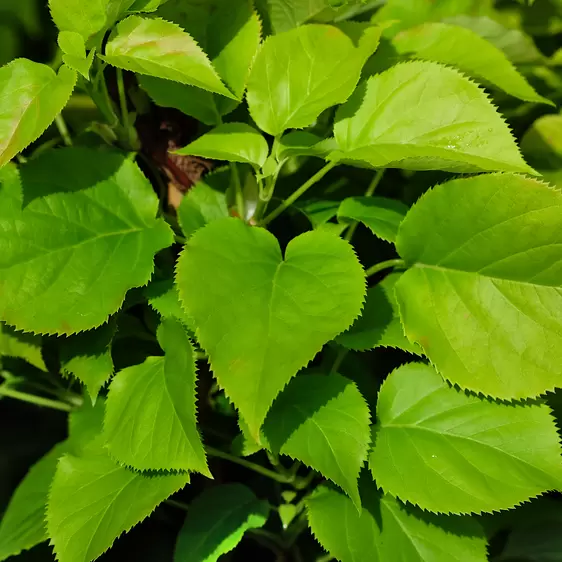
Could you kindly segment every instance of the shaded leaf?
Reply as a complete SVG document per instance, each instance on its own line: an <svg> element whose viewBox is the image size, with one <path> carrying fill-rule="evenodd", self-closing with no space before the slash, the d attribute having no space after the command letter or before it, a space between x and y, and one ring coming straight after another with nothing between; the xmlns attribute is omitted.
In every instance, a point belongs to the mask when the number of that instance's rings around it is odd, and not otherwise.
<svg viewBox="0 0 562 562"><path fill-rule="evenodd" d="M562 167L562 115L553 114L541 116L537 119L526 132L521 141L521 150L527 160L539 170L560 170Z"/></svg>
<svg viewBox="0 0 562 562"><path fill-rule="evenodd" d="M398 54L438 62L455 66L472 77L481 78L519 99L552 105L549 100L539 95L521 74L516 69L502 52L491 43L471 30L460 26L444 23L428 23L400 32L393 40L393 45Z"/></svg>
<svg viewBox="0 0 562 562"><path fill-rule="evenodd" d="M65 451L65 443L56 446L31 467L14 492L6 510L3 514L0 524L0 560L5 560L48 539L46 527L45 516L48 494L59 458Z"/></svg>
<svg viewBox="0 0 562 562"><path fill-rule="evenodd" d="M315 156L323 158L333 151L337 149L337 145L333 138L324 139L306 131L291 131L281 137L277 146L276 156L279 161L295 156Z"/></svg>
<svg viewBox="0 0 562 562"><path fill-rule="evenodd" d="M340 375L302 374L292 380L274 402L263 426L263 434L274 452L288 455L303 462L337 484L350 496L357 508L361 505L357 484L359 473L367 457L370 440L370 415L368 406L354 383Z"/></svg>
<svg viewBox="0 0 562 562"><path fill-rule="evenodd" d="M374 196L368 197L350 197L343 200L338 210L338 220L341 222L359 221L369 228L375 235L384 240L394 243L398 232L398 228L408 209L402 202L392 199Z"/></svg>
<svg viewBox="0 0 562 562"><path fill-rule="evenodd" d="M0 322L0 356L21 358L41 370L47 371L42 354L42 338L33 334L18 332L11 327Z"/></svg>
<svg viewBox="0 0 562 562"><path fill-rule="evenodd" d="M262 168L269 153L269 147L264 137L252 127L244 123L225 123L211 130L184 147L175 151L175 154L199 156L205 158L235 162L248 163Z"/></svg>
<svg viewBox="0 0 562 562"><path fill-rule="evenodd" d="M150 282L143 292L148 300L148 304L163 318L174 319L178 320L188 327L192 328L192 321L182 308L179 298L178 290L173 278L169 278L157 279Z"/></svg>
<svg viewBox="0 0 562 562"><path fill-rule="evenodd" d="M368 289L365 305L361 315L348 330L337 337L336 342L346 348L361 351L382 347L389 347L401 349L417 355L421 355L421 349L415 344L410 342L405 335L400 319L397 301L394 292L394 286L401 277L402 273L390 273L383 281Z"/></svg>
<svg viewBox="0 0 562 562"><path fill-rule="evenodd" d="M427 61L413 61L399 64L384 72L368 79L364 87L357 89L347 103L337 110L334 133L341 152L335 152L332 158L367 164L373 167L396 167L415 170L439 169L456 172L469 172L495 170L535 173L523 160L508 127L481 89L454 69Z"/></svg>
<svg viewBox="0 0 562 562"><path fill-rule="evenodd" d="M327 0L292 0L288 2L285 0L267 0L269 10L268 11L273 29L277 33L289 30L300 26L327 8L329 4Z"/></svg>
<svg viewBox="0 0 562 562"><path fill-rule="evenodd" d="M188 474L146 476L117 465L95 441L79 456L66 454L60 459L50 492L47 513L48 534L54 546L58 562L90 562L97 558L111 546L116 538L150 515L157 505L189 482Z"/></svg>
<svg viewBox="0 0 562 562"><path fill-rule="evenodd" d="M395 287L402 320L407 337L420 345L433 364L446 379L465 388L496 397L508 399L536 396L562 384L562 272L560 256L562 241L562 193L536 180L517 175L493 174L447 182L426 193L410 210L401 225L396 248L410 266Z"/></svg>
<svg viewBox="0 0 562 562"><path fill-rule="evenodd" d="M153 267L153 254L173 242L172 231L163 220L156 218L158 200L150 184L136 165L122 153L82 148L67 148L44 153L21 168L21 186L17 178L3 183L0 193L0 286L3 297L0 306L0 313L4 320L20 329L40 333L69 334L99 326L120 307L128 289L148 283Z"/></svg>
<svg viewBox="0 0 562 562"><path fill-rule="evenodd" d="M210 223L195 233L179 258L176 278L182 303L198 328L197 339L209 357L213 371L221 386L245 419L253 436L257 438L259 429L274 399L292 377L313 358L323 345L349 326L361 309L365 288L364 273L350 245L346 242L329 234L316 231L304 233L290 242L283 259L277 240L264 229L251 227L236 219L224 219Z"/></svg>
<svg viewBox="0 0 562 562"><path fill-rule="evenodd" d="M259 500L248 487L235 483L216 486L206 490L196 497L190 505L185 522L179 534L174 555L174 562L215 562L224 554L234 549L248 529L259 528L265 524L270 510L269 504L264 500Z"/></svg>
<svg viewBox="0 0 562 562"><path fill-rule="evenodd" d="M76 80L76 72L63 65L57 74L48 66L19 58L0 68L0 168L17 154L38 138L53 121L66 104L72 93Z"/></svg>
<svg viewBox="0 0 562 562"><path fill-rule="evenodd" d="M395 370L384 382L378 395L375 443L368 463L378 486L387 493L431 511L449 513L479 513L511 508L541 493L559 487L562 474L558 434L549 408L542 403L516 404L498 403L467 394L448 386L430 365L410 363Z"/></svg>
<svg viewBox="0 0 562 562"><path fill-rule="evenodd" d="M253 65L248 84L247 99L251 116L261 129L273 135L278 135L288 128L302 128L311 124L323 110L346 100L354 89L359 79L362 66L369 55L377 48L371 42L371 50L356 46L347 35L333 26L311 24L267 38L259 52Z"/></svg>
<svg viewBox="0 0 562 562"><path fill-rule="evenodd" d="M140 16L130 16L118 24L106 45L104 59L114 66L139 73L191 85L232 98L233 94L224 85L206 55L189 34L175 24L159 19L144 18Z"/></svg>
<svg viewBox="0 0 562 562"><path fill-rule="evenodd" d="M86 385L91 399L94 403L98 394L103 385L110 379L114 369L111 354L111 344L116 328L116 323L111 321L96 329L65 338L60 343L60 353L61 367L67 372L73 375Z"/></svg>
<svg viewBox="0 0 562 562"><path fill-rule="evenodd" d="M112 381L108 395L104 427L104 432L111 455L124 464L140 470L181 470L198 471L210 477L202 444L196 425L196 368L193 347L183 326L176 320L164 319L157 332L158 340L165 353L164 357L149 357L144 363L121 370Z"/></svg>
<svg viewBox="0 0 562 562"><path fill-rule="evenodd" d="M386 562L390 560L402 560L410 562L481 562L487 560L486 539L479 523L467 517L450 517L431 515L414 508L405 506L390 496L381 496L372 483L362 482L361 489L363 507L359 513L350 500L342 494L323 485L318 488L307 501L307 512L310 527L317 540L334 556L342 562Z"/></svg>

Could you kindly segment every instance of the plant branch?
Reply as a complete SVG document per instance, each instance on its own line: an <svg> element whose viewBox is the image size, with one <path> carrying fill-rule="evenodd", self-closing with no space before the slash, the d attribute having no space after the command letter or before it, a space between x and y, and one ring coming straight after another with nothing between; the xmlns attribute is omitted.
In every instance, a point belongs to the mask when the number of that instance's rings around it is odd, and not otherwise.
<svg viewBox="0 0 562 562"><path fill-rule="evenodd" d="M41 406L42 406L61 411L69 412L73 410L75 407L68 403L45 398L16 390L6 386L0 386L0 396L4 396Z"/></svg>
<svg viewBox="0 0 562 562"><path fill-rule="evenodd" d="M55 118L55 123L62 138L65 145L68 146L72 146L72 140L65 122L60 112Z"/></svg>
<svg viewBox="0 0 562 562"><path fill-rule="evenodd" d="M377 171L371 181L365 193L365 196L368 197L372 196L383 177L386 168L381 168L377 170ZM344 237L344 239L350 242L356 230L358 225L358 221L353 221L350 225Z"/></svg>
<svg viewBox="0 0 562 562"><path fill-rule="evenodd" d="M311 187L324 177L329 171L338 164L335 162L328 162L325 166L320 169L317 173L312 176L287 198L275 209L261 221L261 225L265 226L277 217L289 207Z"/></svg>
<svg viewBox="0 0 562 562"><path fill-rule="evenodd" d="M366 270L366 276L368 277L373 275L385 269L397 267L401 268L405 268L406 265L404 260L400 259L391 259L378 263L372 266Z"/></svg>
<svg viewBox="0 0 562 562"><path fill-rule="evenodd" d="M125 88L124 84L123 73L122 69L118 68L117 67L116 71L118 91L120 107L121 113L122 123L128 135L130 126L129 122L129 118Z"/></svg>
<svg viewBox="0 0 562 562"><path fill-rule="evenodd" d="M231 172L232 181L234 185L235 194L235 198L238 215L244 220L246 219L245 210L244 197L241 182L239 171L237 167L236 163L232 162L230 166Z"/></svg>
<svg viewBox="0 0 562 562"><path fill-rule="evenodd" d="M230 461L269 478L281 483L291 483L290 479L283 475L268 469L257 464L235 456L212 447L206 446L205 449L208 455Z"/></svg>

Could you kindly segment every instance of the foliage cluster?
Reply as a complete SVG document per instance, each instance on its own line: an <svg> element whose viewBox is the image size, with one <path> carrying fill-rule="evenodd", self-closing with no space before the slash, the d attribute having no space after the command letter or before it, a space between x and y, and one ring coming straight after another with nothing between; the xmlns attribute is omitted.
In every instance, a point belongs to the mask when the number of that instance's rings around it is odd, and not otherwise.
<svg viewBox="0 0 562 562"><path fill-rule="evenodd" d="M561 561L562 461L558 420L562 377L562 119L556 108L562 97L562 1L519 2L484 0L259 0L49 0L48 7L24 0L1 3L0 80L0 310L1 408L5 431L25 450L17 455L4 437L1 456L16 465L3 489L5 506L0 524L0 560L82 562L113 560L200 562L247 560L373 562ZM55 35L58 47L52 61L15 57L32 40L46 46ZM16 428L22 418L35 423L35 439Z"/></svg>

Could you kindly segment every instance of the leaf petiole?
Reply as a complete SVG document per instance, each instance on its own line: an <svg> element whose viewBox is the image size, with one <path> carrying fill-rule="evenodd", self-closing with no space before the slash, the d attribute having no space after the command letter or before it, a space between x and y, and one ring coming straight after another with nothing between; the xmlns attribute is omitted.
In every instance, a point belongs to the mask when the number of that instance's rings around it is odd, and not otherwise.
<svg viewBox="0 0 562 562"><path fill-rule="evenodd" d="M68 403L45 398L38 396L15 390L7 386L3 385L0 388L0 396L4 396L41 406L47 407L61 411L69 412L73 410L75 407Z"/></svg>
<svg viewBox="0 0 562 562"><path fill-rule="evenodd" d="M68 146L72 146L72 140L69 133L66 123L60 112L55 118L55 123L62 138L65 145Z"/></svg>
<svg viewBox="0 0 562 562"><path fill-rule="evenodd" d="M366 276L368 277L373 275L385 269L392 268L405 268L406 266L405 261L401 259L391 259L376 264L372 266L366 270Z"/></svg>
<svg viewBox="0 0 562 562"><path fill-rule="evenodd" d="M261 221L261 226L265 226L275 219L289 207L311 187L319 181L333 168L337 165L337 162L328 162L325 166L320 169L317 173L312 176L288 197L276 208Z"/></svg>

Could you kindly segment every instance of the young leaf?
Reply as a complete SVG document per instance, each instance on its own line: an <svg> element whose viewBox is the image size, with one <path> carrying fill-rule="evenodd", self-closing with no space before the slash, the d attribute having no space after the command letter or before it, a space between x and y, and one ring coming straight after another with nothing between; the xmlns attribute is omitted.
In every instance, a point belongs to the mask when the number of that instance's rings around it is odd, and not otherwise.
<svg viewBox="0 0 562 562"><path fill-rule="evenodd" d="M346 100L354 89L359 79L362 66L375 47L370 51L355 46L347 35L335 27L326 25L307 25L267 38L257 56L250 75L247 94L248 106L253 119L261 129L273 135L278 135L288 128L302 128L311 124L323 110Z"/></svg>
<svg viewBox="0 0 562 562"><path fill-rule="evenodd" d="M73 375L86 385L91 399L94 403L101 388L113 374L114 368L111 353L111 344L116 328L116 322L108 322L98 328L63 339L60 344L60 356L61 366L63 370Z"/></svg>
<svg viewBox="0 0 562 562"><path fill-rule="evenodd" d="M309 524L313 534L327 551L342 562L387 562L391 560L401 560L411 562L483 562L487 560L486 541L482 528L476 521L468 517L437 516L425 513L418 509L403 505L389 495L381 496L372 483L362 481L361 486L363 508L358 512L350 500L342 494L323 485L318 488L306 502Z"/></svg>
<svg viewBox="0 0 562 562"><path fill-rule="evenodd" d="M99 326L120 307L128 289L148 283L153 267L153 255L174 241L171 230L162 219L156 219L158 202L152 187L136 165L122 153L82 148L66 148L44 154L21 167L24 202L21 187L17 181L4 182L0 191L0 284L2 296L0 314L5 321L19 329L41 333L69 334Z"/></svg>
<svg viewBox="0 0 562 562"><path fill-rule="evenodd" d="M51 16L60 31L68 31L75 32L81 35L85 41L97 33L110 27L127 8L132 4L134 0L98 0L90 2L85 2L82 0L49 0L49 5Z"/></svg>
<svg viewBox="0 0 562 562"><path fill-rule="evenodd" d="M203 181L200 181L184 196L178 209L178 219L183 233L188 238L193 235L195 231L204 226L208 223L229 216L225 193L214 188Z"/></svg>
<svg viewBox="0 0 562 562"><path fill-rule="evenodd" d="M11 327L0 322L0 356L13 357L21 358L40 370L47 371L42 354L42 337L31 334L18 332Z"/></svg>
<svg viewBox="0 0 562 562"><path fill-rule="evenodd" d="M340 486L350 497L359 510L361 503L357 483L360 470L366 460L370 441L370 415L368 406L354 383L340 375L303 374L293 379L275 401L267 417L263 427L263 434L274 452L288 455L303 462Z"/></svg>
<svg viewBox="0 0 562 562"><path fill-rule="evenodd" d="M30 469L15 491L6 510L3 514L0 524L0 561L5 560L48 539L45 520L45 516L48 494L59 458L65 452L65 443L57 445L36 463Z"/></svg>
<svg viewBox="0 0 562 562"><path fill-rule="evenodd" d="M116 538L150 515L157 505L189 482L188 474L145 476L116 464L96 441L86 448L81 456L65 455L60 459L50 491L47 512L48 534L54 546L54 551L59 562L92 562L111 546Z"/></svg>
<svg viewBox="0 0 562 562"><path fill-rule="evenodd" d="M550 170L558 170L562 169L562 115L554 114L544 115L537 119L525 133L521 141L521 150L525 157L531 164L539 169Z"/></svg>
<svg viewBox="0 0 562 562"><path fill-rule="evenodd" d="M79 33L71 31L60 31L58 38L58 42L59 46L63 52L62 59L67 66L83 75L88 80L89 78L89 72L95 53L95 49L92 49L88 57L86 55L84 39Z"/></svg>
<svg viewBox="0 0 562 562"><path fill-rule="evenodd" d="M348 349L362 351L379 347L389 347L401 349L417 355L421 355L421 348L407 339L404 333L399 314L397 302L394 291L395 284L400 278L402 274L398 273L390 273L383 281L368 289L365 305L361 315L347 331L339 335L336 339L337 343Z"/></svg>
<svg viewBox="0 0 562 562"><path fill-rule="evenodd" d="M562 384L562 273L560 266L560 247L562 243L562 193L536 180L516 175L494 174L450 181L426 193L408 213L401 225L397 241L397 250L411 267L395 286L405 332L410 341L419 343L431 361L446 379L465 388L496 397L508 399L536 396Z"/></svg>
<svg viewBox="0 0 562 562"><path fill-rule="evenodd" d="M539 494L559 487L562 470L559 439L555 423L548 407L541 403L517 404L498 403L467 394L447 385L430 365L410 363L395 370L384 382L378 396L375 442L369 462L376 483L387 493L431 511L447 513L477 513L511 508Z"/></svg>
<svg viewBox="0 0 562 562"><path fill-rule="evenodd" d="M186 11L185 16L175 20L198 41L207 54L218 74L238 99L242 99L251 67L261 39L261 24L250 0L222 0L210 9L206 6L181 5L176 8ZM221 124L221 116L228 114L238 105L238 101L230 99L190 86L150 77L140 76L140 84L157 104L166 107L174 107L212 127ZM200 17L194 14L200 8ZM164 19L168 15L172 15L173 9L170 14L164 13Z"/></svg>
<svg viewBox="0 0 562 562"><path fill-rule="evenodd" d="M414 61L399 64L384 72L369 78L364 87L357 89L347 103L337 110L334 133L341 152L335 152L331 159L342 158L346 161L365 163L375 167L397 167L415 170L439 169L456 172L468 172L497 170L536 173L523 160L508 127L480 88L455 70L432 62Z"/></svg>
<svg viewBox="0 0 562 562"><path fill-rule="evenodd" d="M168 278L152 280L146 287L143 292L148 301L148 304L163 318L174 319L178 320L188 327L192 328L192 321L182 308L179 298L178 290L173 278Z"/></svg>
<svg viewBox="0 0 562 562"><path fill-rule="evenodd" d="M73 91L76 80L76 72L63 65L57 74L48 66L19 58L0 68L0 167L4 166L12 158L40 136L65 106Z"/></svg>
<svg viewBox="0 0 562 562"><path fill-rule="evenodd" d="M345 222L357 221L362 223L366 226L378 237L384 240L394 243L398 232L398 227L406 214L408 209L402 202L387 198L373 196L369 197L350 197L343 200L338 210L338 221Z"/></svg>
<svg viewBox="0 0 562 562"><path fill-rule="evenodd" d="M110 454L120 462L140 470L173 470L198 471L210 477L202 444L196 425L196 398L195 394L196 374L194 351L184 327L176 320L164 319L158 329L157 335L159 342L165 353L164 357L149 357L144 363L123 369L113 378L107 401L104 431Z"/></svg>
<svg viewBox="0 0 562 562"><path fill-rule="evenodd" d="M516 69L502 52L492 44L469 29L455 25L444 23L428 23L400 32L393 40L393 45L399 55L406 55L416 58L438 62L455 66L472 77L481 78L519 99L552 105L551 101L539 95L521 74Z"/></svg>
<svg viewBox="0 0 562 562"><path fill-rule="evenodd" d="M206 55L189 34L173 23L158 19L150 19L139 16L131 16L119 23L110 37L106 47L104 60L117 67L152 76L191 85L232 98L233 94L225 87Z"/></svg>
<svg viewBox="0 0 562 562"><path fill-rule="evenodd" d="M198 340L209 356L213 371L219 382L247 422L253 437L257 438L259 429L274 399L292 377L313 358L323 345L349 326L360 312L365 291L364 272L349 244L329 234L316 231L304 233L290 242L283 259L277 240L264 229L251 227L236 219L231 218L213 222L196 232L179 258L176 278L182 303L198 327Z"/></svg>
<svg viewBox="0 0 562 562"><path fill-rule="evenodd" d="M268 12L274 32L277 34L300 26L321 12L329 6L326 0L292 0L288 2L285 0L268 0Z"/></svg>
<svg viewBox="0 0 562 562"><path fill-rule="evenodd" d="M263 166L270 150L264 137L252 127L244 123L226 123L215 128L200 137L185 147L175 151L175 154L199 156L205 158L235 162L247 163L259 167Z"/></svg>
<svg viewBox="0 0 562 562"><path fill-rule="evenodd" d="M190 505L185 522L179 534L174 555L174 562L215 562L224 554L233 550L242 539L244 534L248 529L259 528L264 525L268 517L270 508L267 501L257 499L252 491L244 485L234 483L216 486L202 492Z"/></svg>

